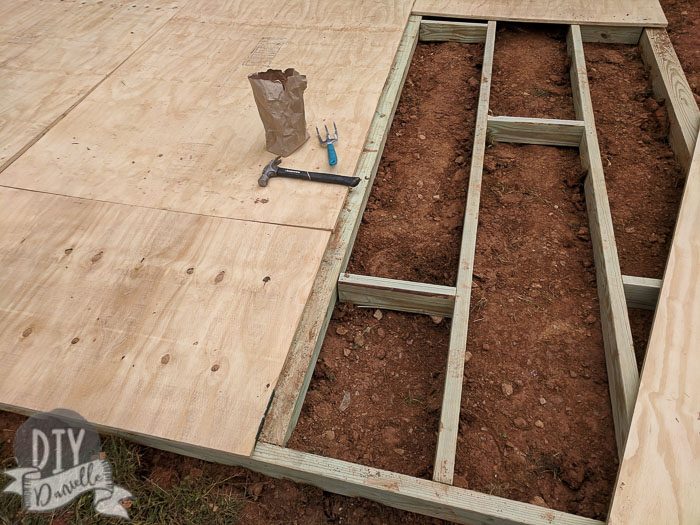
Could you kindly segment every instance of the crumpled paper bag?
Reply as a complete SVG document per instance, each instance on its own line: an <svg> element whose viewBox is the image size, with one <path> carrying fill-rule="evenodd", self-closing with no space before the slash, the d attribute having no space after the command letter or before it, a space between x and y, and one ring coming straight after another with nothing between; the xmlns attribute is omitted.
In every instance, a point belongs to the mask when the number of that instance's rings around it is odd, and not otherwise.
<svg viewBox="0 0 700 525"><path fill-rule="evenodd" d="M258 111L264 125L266 138L266 148L269 152L281 156L287 156L296 150L308 140L309 136L306 127L305 112L303 94L307 86L306 76L300 74L292 68L283 71L272 69L262 72L252 74L248 77L251 84Z"/></svg>

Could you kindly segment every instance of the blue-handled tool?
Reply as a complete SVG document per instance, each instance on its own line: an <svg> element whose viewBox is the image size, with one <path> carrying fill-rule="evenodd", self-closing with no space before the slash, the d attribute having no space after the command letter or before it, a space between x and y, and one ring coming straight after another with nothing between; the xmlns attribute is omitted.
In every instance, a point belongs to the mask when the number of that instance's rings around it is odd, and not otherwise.
<svg viewBox="0 0 700 525"><path fill-rule="evenodd" d="M335 122L333 122L334 132L332 135L325 124L324 127L326 134L325 141L322 137L319 131L318 127L316 127L317 134L319 141L322 146L326 146L328 153L328 161L330 166L335 166L337 163L337 156L335 148L334 143L338 141L338 131Z"/></svg>

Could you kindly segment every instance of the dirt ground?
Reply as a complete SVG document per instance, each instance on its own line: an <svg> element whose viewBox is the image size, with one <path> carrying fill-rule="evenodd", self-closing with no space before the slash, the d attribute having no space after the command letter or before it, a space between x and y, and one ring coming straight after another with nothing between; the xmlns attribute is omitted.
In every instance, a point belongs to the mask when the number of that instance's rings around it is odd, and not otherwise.
<svg viewBox="0 0 700 525"><path fill-rule="evenodd" d="M617 465L591 254L580 187L575 184L580 171L576 152L553 148L501 145L488 149L478 238L473 303L458 448L456 484L477 490L597 518L605 517ZM481 58L480 45L419 44L351 262L352 272L442 284L454 284ZM450 320L345 307L335 311L292 447L427 478L431 475ZM664 140L665 109L651 99L648 81L635 46L586 46L597 120L623 273L656 278L662 271L683 181ZM392 509L366 500L337 496L318 489L130 444L137 478L159 492L179 494L181 489L211 498L205 523L232 523L221 510L226 506L243 524L436 524L442 521ZM493 84L492 114L558 118L574 118L561 28L511 26L498 31ZM661 0L670 23L670 35L697 98L700 88L700 1ZM0 469L12 467L12 438L23 417L0 412ZM630 311L636 351L641 362L652 316L650 312ZM7 495L0 496L0 523L14 523L16 518ZM71 511L31 523L77 523L76 515ZM191 518L166 514L143 523L190 523Z"/></svg>

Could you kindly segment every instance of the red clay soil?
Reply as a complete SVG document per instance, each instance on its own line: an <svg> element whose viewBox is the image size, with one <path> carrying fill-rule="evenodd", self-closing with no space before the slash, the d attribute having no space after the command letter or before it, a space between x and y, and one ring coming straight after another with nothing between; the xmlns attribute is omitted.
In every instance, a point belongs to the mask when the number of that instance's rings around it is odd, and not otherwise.
<svg viewBox="0 0 700 525"><path fill-rule="evenodd" d="M491 114L499 116L514 116L569 119L575 118L569 75L565 27L544 25L527 25L499 23L494 54L494 65L490 106Z"/></svg>
<svg viewBox="0 0 700 525"><path fill-rule="evenodd" d="M696 0L660 0L669 23L667 31L678 56L687 78L698 102L700 103L700 3Z"/></svg>
<svg viewBox="0 0 700 525"><path fill-rule="evenodd" d="M593 104L622 274L644 277L662 278L684 185L684 174L674 158L673 152L668 142L668 120L666 108L653 98L650 81L637 46L598 44L586 44L585 49Z"/></svg>
<svg viewBox="0 0 700 525"><path fill-rule="evenodd" d="M457 485L594 518L605 517L615 477L617 460L593 262L585 204L580 183L580 161L576 150L537 146L500 145L487 151L477 241L468 344L469 358L465 372L456 469Z"/></svg>
<svg viewBox="0 0 700 525"><path fill-rule="evenodd" d="M402 94L349 264L349 271L353 273L445 285L455 285L475 117L480 81L483 45L450 43L434 44L420 43L417 47Z"/></svg>
<svg viewBox="0 0 700 525"><path fill-rule="evenodd" d="M289 443L291 448L429 479L434 458L449 337L449 329L445 321L435 322L428 316L370 310L341 305L336 310L325 340L298 425Z"/></svg>
<svg viewBox="0 0 700 525"><path fill-rule="evenodd" d="M642 367L653 321L654 312L649 310L635 309L629 309L628 311L635 353L638 369L641 372Z"/></svg>

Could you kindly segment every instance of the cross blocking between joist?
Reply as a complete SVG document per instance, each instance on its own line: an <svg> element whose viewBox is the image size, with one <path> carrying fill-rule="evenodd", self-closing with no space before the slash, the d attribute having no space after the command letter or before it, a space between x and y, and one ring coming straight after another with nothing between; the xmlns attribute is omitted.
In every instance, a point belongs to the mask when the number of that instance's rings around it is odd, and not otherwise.
<svg viewBox="0 0 700 525"><path fill-rule="evenodd" d="M463 43L484 43L486 39L487 29L487 23L481 23L457 22L449 21L423 20L421 24L419 37L421 41L426 41L445 42L449 41Z"/></svg>
<svg viewBox="0 0 700 525"><path fill-rule="evenodd" d="M618 256L597 136L580 28L572 24L567 38L568 52L571 58L571 77L574 102L577 119L585 121L586 129L580 145L582 166L588 171L584 187L589 219L590 233L593 247L607 368L618 452L622 456L629 428L638 387L639 378Z"/></svg>
<svg viewBox="0 0 700 525"><path fill-rule="evenodd" d="M655 310L658 300L660 290L662 283L662 279L647 278L624 275L622 277L627 304L628 308L637 308L642 309Z"/></svg>
<svg viewBox="0 0 700 525"><path fill-rule="evenodd" d="M455 291L454 287L360 275L346 273L341 275L338 282L338 297L340 302L349 302L361 307L369 307L438 316L451 317L454 305Z"/></svg>
<svg viewBox="0 0 700 525"><path fill-rule="evenodd" d="M260 441L282 446L286 444L297 422L337 297L337 283L340 273L345 270L359 226L371 189L387 136L418 38L421 17L411 16L408 22L383 92L378 103L355 175L361 178L361 182L348 196L325 254L300 323L298 327L284 368L280 377L261 432Z"/></svg>
<svg viewBox="0 0 700 525"><path fill-rule="evenodd" d="M623 44L638 45L643 28L639 27L611 26L580 26L580 29L583 42L595 42L617 44Z"/></svg>
<svg viewBox="0 0 700 525"><path fill-rule="evenodd" d="M463 233L461 242L453 320L451 329L441 415L433 479L441 483L452 484L453 480L458 431L467 338L474 261L483 166L486 144L488 121L488 112L496 31L496 22L489 21L483 61L481 84L477 113Z"/></svg>
<svg viewBox="0 0 700 525"><path fill-rule="evenodd" d="M488 116L488 137L490 141L529 144L578 147L585 130L585 125L584 121L502 116Z"/></svg>

